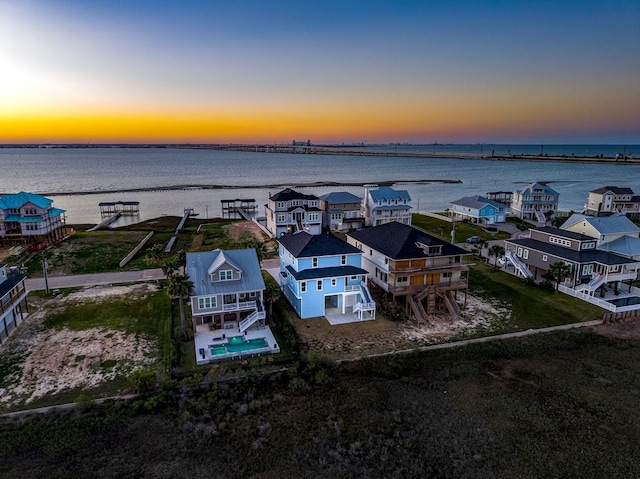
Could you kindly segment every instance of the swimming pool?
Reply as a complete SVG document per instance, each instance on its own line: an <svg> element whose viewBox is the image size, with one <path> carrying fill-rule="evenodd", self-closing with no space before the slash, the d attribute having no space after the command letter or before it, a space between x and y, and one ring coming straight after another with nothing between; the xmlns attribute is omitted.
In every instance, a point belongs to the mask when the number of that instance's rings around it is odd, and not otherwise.
<svg viewBox="0 0 640 479"><path fill-rule="evenodd" d="M245 340L243 336L235 336L229 338L227 342L219 345L209 346L210 352L212 357L222 358L222 356L234 354L261 349L269 348L266 338L260 338Z"/></svg>
<svg viewBox="0 0 640 479"><path fill-rule="evenodd" d="M632 305L640 304L640 297L636 296L631 296L629 297L612 299L607 301L613 304L617 307L627 306Z"/></svg>

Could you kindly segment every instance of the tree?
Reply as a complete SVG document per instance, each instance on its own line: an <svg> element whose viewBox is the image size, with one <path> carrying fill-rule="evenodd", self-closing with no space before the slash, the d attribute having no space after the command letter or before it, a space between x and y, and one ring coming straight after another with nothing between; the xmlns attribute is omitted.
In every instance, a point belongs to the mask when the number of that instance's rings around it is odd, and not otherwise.
<svg viewBox="0 0 640 479"><path fill-rule="evenodd" d="M489 248L488 251L489 257L495 257L494 262L494 270L497 270L497 261L498 257L503 256L505 253L505 248L499 244L495 244Z"/></svg>
<svg viewBox="0 0 640 479"><path fill-rule="evenodd" d="M174 274L169 277L169 296L173 299L178 299L179 301L180 314L183 337L186 337L187 333L187 328L184 307L184 299L188 299L194 287L193 283L186 274Z"/></svg>
<svg viewBox="0 0 640 479"><path fill-rule="evenodd" d="M571 266L563 261L556 261L549 266L549 271L552 273L556 280L556 286L555 290L558 291L559 289L559 285L562 280L563 279L570 274L571 270Z"/></svg>
<svg viewBox="0 0 640 479"><path fill-rule="evenodd" d="M261 241L253 240L250 245L250 247L254 248L256 252L258 259L259 263L261 264L263 260L264 260L268 253L268 247L266 242L265 241Z"/></svg>
<svg viewBox="0 0 640 479"><path fill-rule="evenodd" d="M168 279L178 272L178 269L175 258L169 258L162 263L161 267L163 272L167 277Z"/></svg>
<svg viewBox="0 0 640 479"><path fill-rule="evenodd" d="M269 321L272 315L272 307L275 302L283 295L279 287L275 284L270 282L266 284L266 288L264 292L264 301L268 304L267 315L267 321Z"/></svg>
<svg viewBox="0 0 640 479"><path fill-rule="evenodd" d="M183 273L185 272L186 264L186 252L182 249L180 249L176 254L175 258L176 264L178 267L182 268Z"/></svg>
<svg viewBox="0 0 640 479"><path fill-rule="evenodd" d="M149 262L158 261L163 257L164 249L162 245L158 243L150 247L147 251L147 258Z"/></svg>

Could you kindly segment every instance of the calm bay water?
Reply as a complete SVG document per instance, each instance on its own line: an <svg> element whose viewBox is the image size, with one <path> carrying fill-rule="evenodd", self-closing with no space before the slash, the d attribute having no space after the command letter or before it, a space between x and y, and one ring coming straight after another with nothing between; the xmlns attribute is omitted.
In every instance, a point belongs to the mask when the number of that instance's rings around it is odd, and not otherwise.
<svg viewBox="0 0 640 479"><path fill-rule="evenodd" d="M296 187L302 184L325 181L367 183L398 181L396 188L409 190L415 211L442 211L452 199L494 191L513 191L532 181L548 181L560 194L560 209L581 211L590 190L607 185L630 187L640 195L640 165L577 164L429 158L380 157L325 155L303 155L164 148L0 148L1 194L28 191L52 197L55 206L65 209L68 224L97 223L100 219L98 203L105 201L140 201L140 217L122 219L117 225L165 215L182 216L184 208L191 208L203 218L221 216L221 199L256 198L262 215L268 196L283 187L291 186L305 193L320 195L334 191L348 191L362 197L363 187ZM626 151L627 155L640 151L639 146L560 145L544 146L544 153L582 156L588 154L611 156ZM460 152L530 153L539 154L541 145L455 145ZM461 180L461 184L434 183L424 184L401 183L410 180ZM136 191L112 193L107 191L176 186L172 190ZM237 188L211 189L179 187L186 185L218 185ZM435 145L436 151L452 152L453 145ZM416 147L392 147L397 151L416 151ZM434 146L426 146L422 151L429 151ZM79 191L92 194L70 194ZM263 185L277 185L271 189Z"/></svg>

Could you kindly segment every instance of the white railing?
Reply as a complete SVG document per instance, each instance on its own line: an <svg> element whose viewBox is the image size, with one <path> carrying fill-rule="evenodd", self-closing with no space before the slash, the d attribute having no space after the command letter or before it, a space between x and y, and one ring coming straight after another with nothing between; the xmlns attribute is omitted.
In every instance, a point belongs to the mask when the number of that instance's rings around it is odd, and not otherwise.
<svg viewBox="0 0 640 479"><path fill-rule="evenodd" d="M582 291L588 291L593 292L601 285L605 282L605 278L598 273L594 273L589 283L576 286L575 291L581 292Z"/></svg>
<svg viewBox="0 0 640 479"><path fill-rule="evenodd" d="M265 314L264 310L260 311L256 310L250 315L244 319L239 323L239 328L240 332L244 332L250 327L257 321L265 318Z"/></svg>
<svg viewBox="0 0 640 479"><path fill-rule="evenodd" d="M537 221L541 223L546 223L546 218L544 214L539 210L535 210L535 213Z"/></svg>
<svg viewBox="0 0 640 479"><path fill-rule="evenodd" d="M357 302L353 307L352 312L365 311L370 311L375 310L376 304L375 302Z"/></svg>
<svg viewBox="0 0 640 479"><path fill-rule="evenodd" d="M256 302L255 300L253 301L249 301L232 303L228 304L223 304L223 310L226 311L242 310L249 309L255 309L256 307Z"/></svg>
<svg viewBox="0 0 640 479"><path fill-rule="evenodd" d="M561 284L558 286L558 290L563 293L590 303L598 306L609 311L615 312L617 308L615 305L603 299L597 298L587 293L582 292L566 286Z"/></svg>

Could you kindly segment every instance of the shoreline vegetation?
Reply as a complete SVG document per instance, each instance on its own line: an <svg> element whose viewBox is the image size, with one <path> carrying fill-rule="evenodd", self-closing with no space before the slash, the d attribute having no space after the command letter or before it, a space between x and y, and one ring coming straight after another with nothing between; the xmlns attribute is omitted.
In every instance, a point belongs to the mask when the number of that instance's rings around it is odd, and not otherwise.
<svg viewBox="0 0 640 479"><path fill-rule="evenodd" d="M147 192L156 191L184 190L191 189L195 190L222 189L273 189L289 187L296 188L329 187L362 187L373 183L377 186L391 186L399 184L427 184L434 183L457 184L462 184L462 180L444 179L423 179L421 180L399 180L368 182L347 182L325 181L288 184L287 183L277 184L251 185L218 185L196 184L189 184L158 186L118 189L77 191L61 192L38 192L38 194L46 196L63 196L103 194L114 193Z"/></svg>

